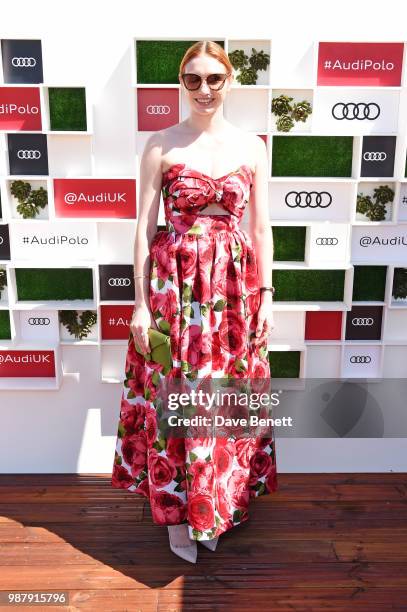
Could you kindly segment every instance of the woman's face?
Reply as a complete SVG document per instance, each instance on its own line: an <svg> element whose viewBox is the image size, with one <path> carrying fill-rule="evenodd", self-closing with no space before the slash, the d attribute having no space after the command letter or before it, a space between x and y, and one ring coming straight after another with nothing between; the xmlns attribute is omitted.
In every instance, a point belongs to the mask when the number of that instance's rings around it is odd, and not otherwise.
<svg viewBox="0 0 407 612"><path fill-rule="evenodd" d="M203 115L213 114L216 110L223 102L230 88L233 78L233 74L228 77L220 90L212 90L204 79L198 89L194 90L188 90L183 83L180 72L179 78L182 90L190 106L193 111ZM213 74L227 74L227 67L214 57L204 54L191 59L185 66L182 73L192 73L204 77Z"/></svg>

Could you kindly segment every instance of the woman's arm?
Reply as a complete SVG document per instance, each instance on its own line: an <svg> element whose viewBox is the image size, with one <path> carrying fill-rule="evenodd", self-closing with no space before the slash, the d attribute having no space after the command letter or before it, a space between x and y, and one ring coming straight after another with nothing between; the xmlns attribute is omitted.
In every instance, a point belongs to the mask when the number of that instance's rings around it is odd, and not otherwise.
<svg viewBox="0 0 407 612"><path fill-rule="evenodd" d="M162 154L162 137L158 132L151 135L146 143L140 163L139 196L136 233L134 243L135 307L146 305L149 309L149 268L150 264L149 257L151 241L156 233L162 181L162 168L161 164ZM143 277L137 276L144 273Z"/></svg>
<svg viewBox="0 0 407 612"><path fill-rule="evenodd" d="M249 205L250 222L250 229L249 231L256 253L257 262L260 286L272 286L272 267L274 252L273 238L269 216L268 193L268 163L266 147L264 142L261 138L256 136L254 149L256 165L255 168L255 173ZM262 300L272 300L272 292L262 292Z"/></svg>

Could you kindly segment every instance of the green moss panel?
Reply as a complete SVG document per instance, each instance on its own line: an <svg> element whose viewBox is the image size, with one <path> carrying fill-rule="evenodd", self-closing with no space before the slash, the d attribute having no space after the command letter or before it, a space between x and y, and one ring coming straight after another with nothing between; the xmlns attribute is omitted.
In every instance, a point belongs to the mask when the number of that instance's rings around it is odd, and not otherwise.
<svg viewBox="0 0 407 612"><path fill-rule="evenodd" d="M181 41L149 40L136 41L136 52L137 82L141 84L178 84L178 74L180 63L186 51L197 40ZM216 41L220 46L224 47L224 41Z"/></svg>
<svg viewBox="0 0 407 612"><path fill-rule="evenodd" d="M297 227L289 226L273 226L272 228L274 248L274 261L304 261L305 253L306 231L306 227L302 226Z"/></svg>
<svg viewBox="0 0 407 612"><path fill-rule="evenodd" d="M354 266L354 275L352 301L384 301L387 270L387 266Z"/></svg>
<svg viewBox="0 0 407 612"><path fill-rule="evenodd" d="M10 316L8 310L0 310L0 339L6 340L10 340L11 338Z"/></svg>
<svg viewBox="0 0 407 612"><path fill-rule="evenodd" d="M55 268L50 269L24 268L16 268L15 270L18 300L77 300L93 299L93 290L92 269L84 268L65 269Z"/></svg>
<svg viewBox="0 0 407 612"><path fill-rule="evenodd" d="M50 129L57 131L87 131L86 110L86 103L85 88L57 87L48 87L50 119Z"/></svg>
<svg viewBox="0 0 407 612"><path fill-rule="evenodd" d="M272 378L298 378L300 373L300 351L269 351L269 360Z"/></svg>
<svg viewBox="0 0 407 612"><path fill-rule="evenodd" d="M351 177L352 169L353 136L284 136L274 135L272 139L272 176L339 177Z"/></svg>
<svg viewBox="0 0 407 612"><path fill-rule="evenodd" d="M345 270L283 270L275 269L273 272L273 284L276 289L275 300L280 301L315 301L319 302L328 301L343 301L344 295Z"/></svg>

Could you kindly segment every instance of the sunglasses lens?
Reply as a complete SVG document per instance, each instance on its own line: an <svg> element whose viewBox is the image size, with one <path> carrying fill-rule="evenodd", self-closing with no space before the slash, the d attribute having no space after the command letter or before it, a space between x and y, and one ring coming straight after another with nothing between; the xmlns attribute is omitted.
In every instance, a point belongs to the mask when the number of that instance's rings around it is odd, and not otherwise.
<svg viewBox="0 0 407 612"><path fill-rule="evenodd" d="M207 81L208 84L210 88L215 89L215 90L220 88L224 82L225 78L225 75L219 74L213 74L208 76Z"/></svg>
<svg viewBox="0 0 407 612"><path fill-rule="evenodd" d="M184 74L183 77L184 83L186 88L192 90L197 89L200 87L201 83L201 78L199 75L191 74Z"/></svg>

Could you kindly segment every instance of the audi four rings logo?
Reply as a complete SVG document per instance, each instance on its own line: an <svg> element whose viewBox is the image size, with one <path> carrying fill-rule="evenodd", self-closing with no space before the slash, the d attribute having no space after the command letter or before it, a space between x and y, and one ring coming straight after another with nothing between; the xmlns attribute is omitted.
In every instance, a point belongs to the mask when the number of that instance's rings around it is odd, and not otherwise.
<svg viewBox="0 0 407 612"><path fill-rule="evenodd" d="M34 67L37 63L35 58L31 57L13 57L11 61L12 66L17 67Z"/></svg>
<svg viewBox="0 0 407 612"><path fill-rule="evenodd" d="M367 355L354 355L350 357L350 362L353 363L370 363L372 359L371 360L371 356Z"/></svg>
<svg viewBox="0 0 407 612"><path fill-rule="evenodd" d="M308 192L304 191L296 192L298 191L289 191L285 197L285 202L288 206L293 208L297 207L304 208L318 208L316 207L324 208L329 206L332 202L332 197L330 193L325 191L320 192L312 191Z"/></svg>
<svg viewBox="0 0 407 612"><path fill-rule="evenodd" d="M151 115L166 115L170 113L170 107L167 105L148 105L146 109L147 113Z"/></svg>
<svg viewBox="0 0 407 612"><path fill-rule="evenodd" d="M380 152L366 151L363 155L363 159L366 161L384 161L387 157L387 156L386 152Z"/></svg>
<svg viewBox="0 0 407 612"><path fill-rule="evenodd" d="M352 322L352 325L357 326L369 326L373 325L374 321L375 320L371 317L354 317L351 322Z"/></svg>
<svg viewBox="0 0 407 612"><path fill-rule="evenodd" d="M108 281L108 285L113 287L116 286L122 286L122 287L126 286L126 287L130 285L132 281L128 278L110 278Z"/></svg>
<svg viewBox="0 0 407 612"><path fill-rule="evenodd" d="M17 153L17 157L20 159L39 159L41 156L41 152L37 150L19 150Z"/></svg>
<svg viewBox="0 0 407 612"><path fill-rule="evenodd" d="M50 323L50 319L47 317L31 317L28 319L28 323L31 325L39 326L40 325L49 325Z"/></svg>
<svg viewBox="0 0 407 612"><path fill-rule="evenodd" d="M357 103L349 102L351 103L337 102L332 108L332 114L334 118L338 120L347 119L351 120L355 119L362 120L366 119L371 120L375 120L380 114L380 107L375 102L367 103L361 102Z"/></svg>
<svg viewBox="0 0 407 612"><path fill-rule="evenodd" d="M319 245L334 245L338 244L338 239L335 237L318 237L316 240L316 244Z"/></svg>

